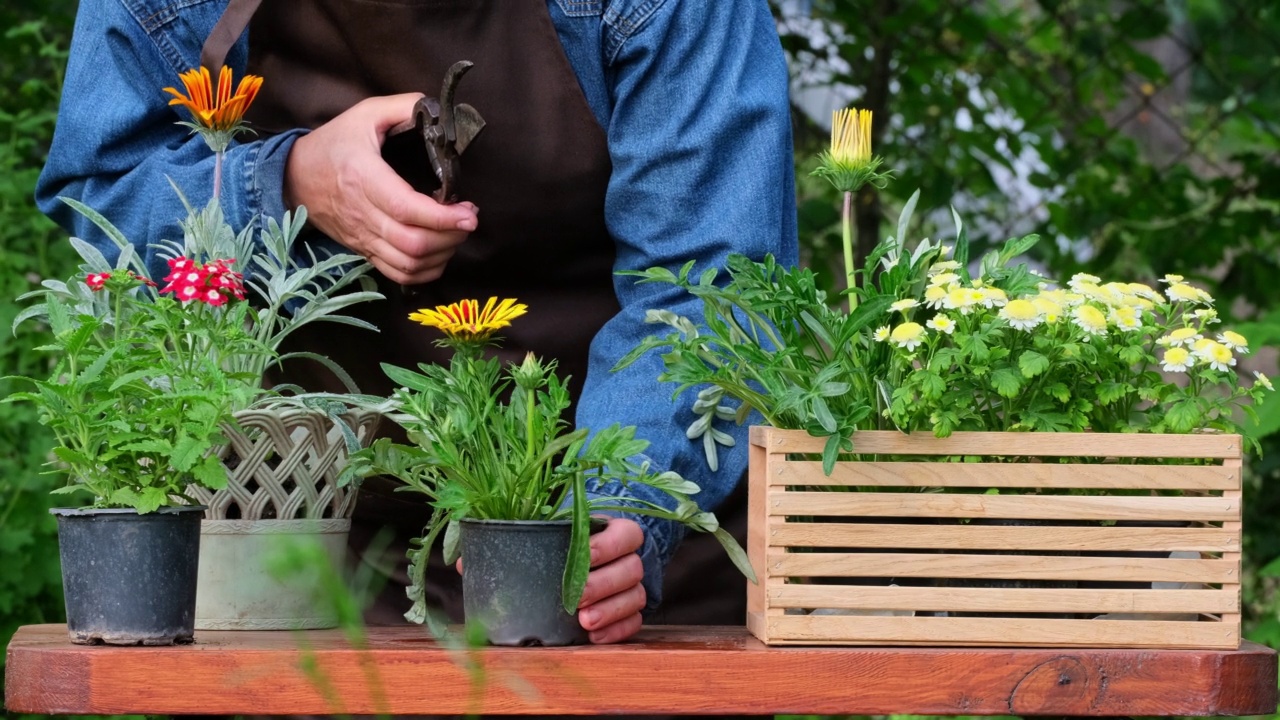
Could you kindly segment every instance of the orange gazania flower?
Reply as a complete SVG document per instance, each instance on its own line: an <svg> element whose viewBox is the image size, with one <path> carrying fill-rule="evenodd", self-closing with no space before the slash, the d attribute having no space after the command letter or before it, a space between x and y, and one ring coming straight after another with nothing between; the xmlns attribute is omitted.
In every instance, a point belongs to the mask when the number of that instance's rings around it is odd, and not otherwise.
<svg viewBox="0 0 1280 720"><path fill-rule="evenodd" d="M211 130L224 131L235 128L242 120L245 113L255 98L262 83L262 77L245 74L232 94L232 73L229 67L223 66L220 72L216 92L212 84L209 70L204 67L193 69L181 74L180 78L187 91L185 95L171 86L163 89L174 96L169 105L181 105L190 110L197 125Z"/></svg>
<svg viewBox="0 0 1280 720"><path fill-rule="evenodd" d="M481 311L477 300L469 299L447 305L437 306L434 310L425 308L409 315L409 319L426 326L440 329L453 340L486 340L496 331L511 324L512 320L526 313L527 306L512 299L504 299L499 303L496 297L490 297Z"/></svg>

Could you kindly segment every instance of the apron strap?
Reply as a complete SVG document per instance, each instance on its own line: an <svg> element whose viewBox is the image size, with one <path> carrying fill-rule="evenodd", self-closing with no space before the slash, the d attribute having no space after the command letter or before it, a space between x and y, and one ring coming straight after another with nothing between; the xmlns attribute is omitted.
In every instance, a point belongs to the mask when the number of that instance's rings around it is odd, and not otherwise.
<svg viewBox="0 0 1280 720"><path fill-rule="evenodd" d="M244 33L262 0L230 0L227 7L203 45L200 60L202 66L208 68L211 74L216 78L231 48Z"/></svg>

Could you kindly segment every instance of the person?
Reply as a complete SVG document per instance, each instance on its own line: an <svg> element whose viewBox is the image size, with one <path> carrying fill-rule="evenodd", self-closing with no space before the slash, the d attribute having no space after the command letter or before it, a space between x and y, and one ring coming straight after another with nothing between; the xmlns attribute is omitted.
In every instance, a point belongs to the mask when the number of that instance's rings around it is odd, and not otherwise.
<svg viewBox="0 0 1280 720"><path fill-rule="evenodd" d="M700 446L686 439L692 394L672 405L671 388L656 382L661 361L651 356L616 374L611 367L648 334L645 312L657 307L700 318L697 301L662 285L640 285L616 272L697 261L700 268L722 266L729 252L796 262L795 211L787 69L767 0L407 0L373 3L360 0L221 1L81 0L54 140L36 192L39 207L71 232L113 255L114 244L58 198L74 197L111 219L163 275L163 265L149 243L181 235L176 223L185 213L170 181L202 204L214 163L203 143L174 122L183 118L160 91L222 44L228 66L266 78L248 117L257 133L226 152L220 201L232 227L257 227L299 205L308 209L308 245L317 250L343 247L370 259L387 299L360 309L381 335L330 324L313 325L296 343L333 356L369 393L391 392L379 362L408 366L443 357L429 335L406 318L409 312L470 297L518 297L531 313L503 335L506 357L553 356L571 377L579 426L636 425L654 465L674 470L700 484L699 505L715 510L737 491L736 528L742 533L745 428L735 428L737 447L722 453L719 472L709 472ZM592 540L593 565L579 618L594 643L626 640L647 617L679 621L680 607L661 612L664 567L682 539L678 527L646 518L618 518ZM418 97L437 94L445 68L463 58L475 64L458 86L457 100L474 106L487 124L462 157L460 203L438 204L420 179L426 162L388 141L388 131L410 119ZM726 558L715 558L718 575L699 566L674 569L667 591L694 609L683 617L701 622L741 623L744 591ZM422 531L425 508L372 477L361 489L352 544L362 548L384 523L411 537ZM457 612L456 591L440 590L449 579L438 570L431 575L438 602ZM319 370L295 367L290 377L311 389L327 389ZM374 621L390 620L403 606L372 613ZM708 612L694 607L711 596L724 601Z"/></svg>

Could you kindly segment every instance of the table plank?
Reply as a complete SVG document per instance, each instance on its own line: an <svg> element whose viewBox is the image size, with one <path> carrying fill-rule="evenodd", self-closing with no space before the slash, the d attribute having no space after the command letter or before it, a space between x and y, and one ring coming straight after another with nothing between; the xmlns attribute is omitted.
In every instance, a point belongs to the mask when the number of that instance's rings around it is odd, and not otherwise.
<svg viewBox="0 0 1280 720"><path fill-rule="evenodd" d="M1249 642L1237 651L1084 649L766 647L740 627L650 627L628 644L561 648L492 648L452 650L441 647L417 627L369 628L367 649L354 649L339 631L271 632L198 632L195 645L160 648L72 646L61 624L21 627L8 646L5 697L9 711L54 714L424 714L609 714L613 713L802 714L1227 715L1271 714L1277 707L1277 659L1275 651Z"/></svg>

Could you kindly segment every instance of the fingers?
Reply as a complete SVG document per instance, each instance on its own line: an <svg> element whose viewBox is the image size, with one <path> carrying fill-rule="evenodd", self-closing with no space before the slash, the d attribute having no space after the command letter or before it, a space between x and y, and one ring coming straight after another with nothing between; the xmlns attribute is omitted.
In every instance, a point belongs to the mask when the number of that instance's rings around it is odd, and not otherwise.
<svg viewBox="0 0 1280 720"><path fill-rule="evenodd" d="M622 642L630 638L642 628L642 616L638 611L622 620L600 629L589 631L588 636L590 642L594 644L605 644Z"/></svg>
<svg viewBox="0 0 1280 720"><path fill-rule="evenodd" d="M592 536L590 544L592 570L589 575L579 607L579 622L588 632L592 643L620 642L634 635L642 625L641 613L648 599L642 583L644 572L643 564L636 552L643 544L643 530L633 520L613 518L604 530Z"/></svg>
<svg viewBox="0 0 1280 720"><path fill-rule="evenodd" d="M605 529L590 537L591 567L595 567L636 552L642 547L644 539L642 527L633 520L625 518L610 518Z"/></svg>
<svg viewBox="0 0 1280 720"><path fill-rule="evenodd" d="M381 145L388 130L411 119L414 104L421 95L412 93L366 99L312 132L295 140L286 163L284 197L289 206L306 205L310 223L348 248L368 258L376 268L394 282L417 285L440 277L454 251L478 225L477 208L471 203L444 205L416 191L381 159Z"/></svg>

